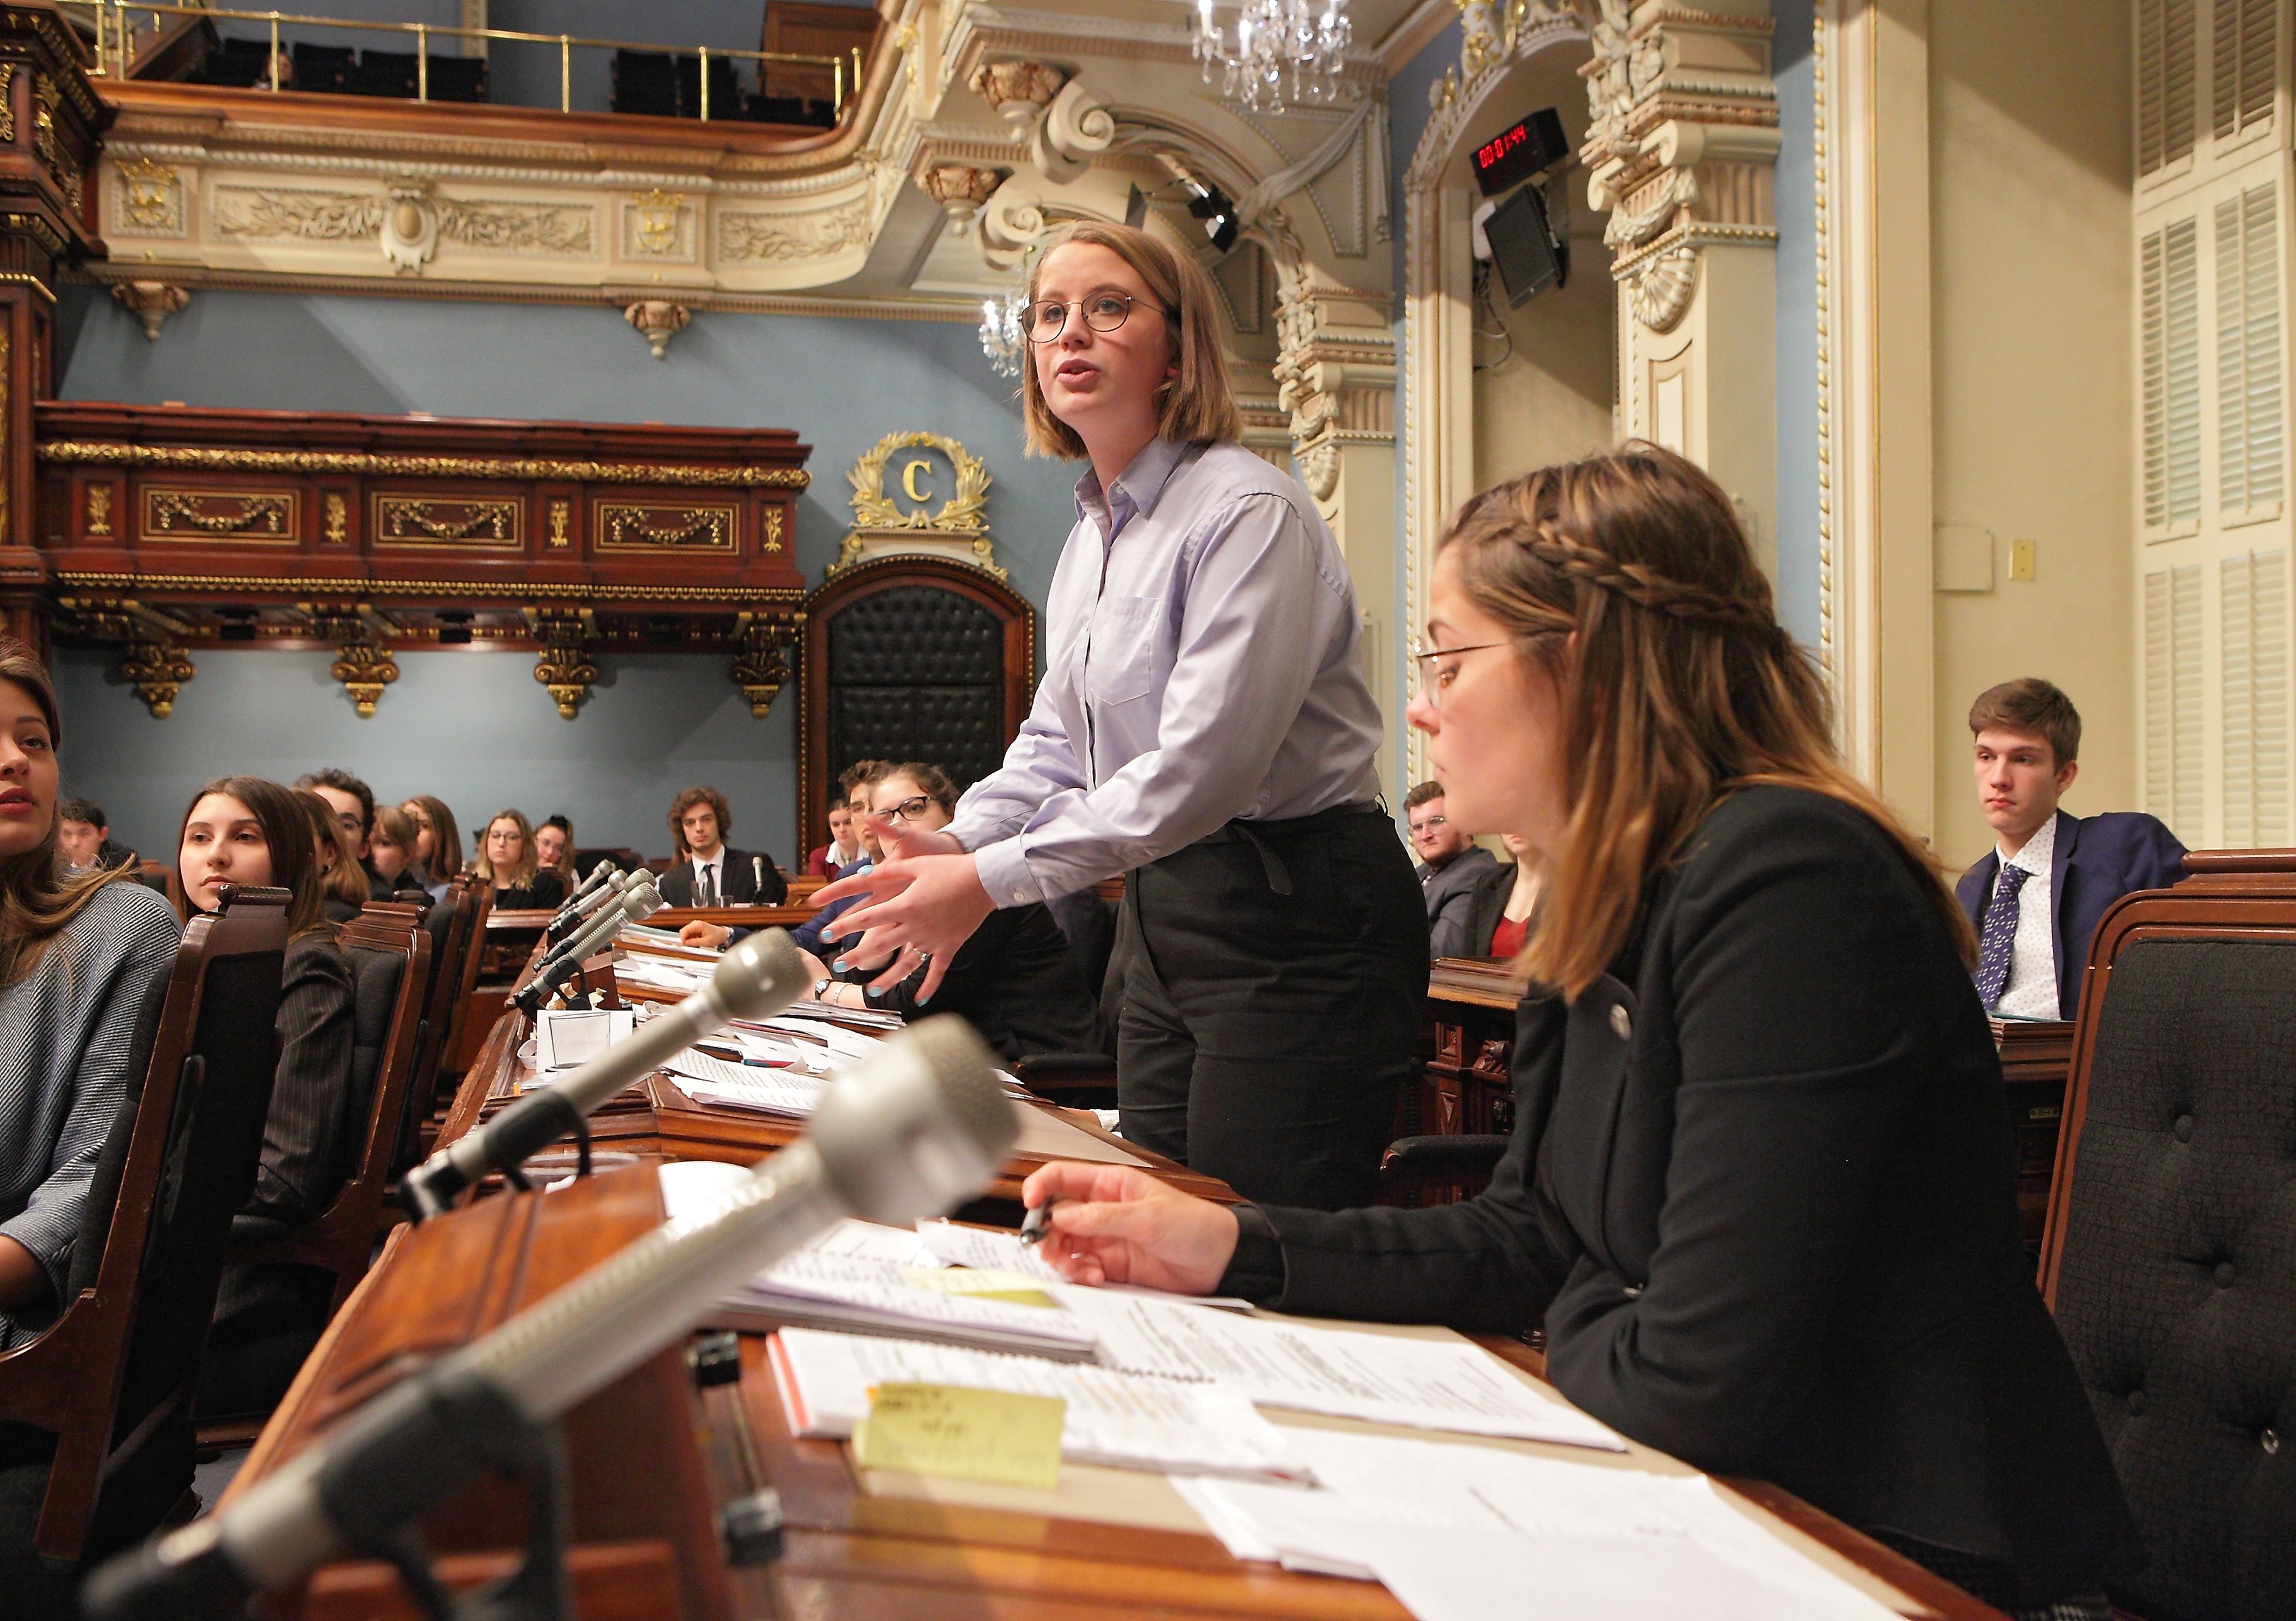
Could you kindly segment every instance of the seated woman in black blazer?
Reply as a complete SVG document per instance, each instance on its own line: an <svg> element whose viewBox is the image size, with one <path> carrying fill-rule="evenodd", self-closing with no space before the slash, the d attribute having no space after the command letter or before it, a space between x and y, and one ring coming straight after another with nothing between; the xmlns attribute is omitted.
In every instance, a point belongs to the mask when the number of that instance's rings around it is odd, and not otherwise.
<svg viewBox="0 0 2296 1621"><path fill-rule="evenodd" d="M1488 1192L1464 1204L1327 1213L1205 1203L1126 1167L1047 1165L1023 1189L1030 1208L1057 1197L1045 1253L1072 1278L1247 1296L1285 1311L1517 1331L1545 1322L1550 1377L1568 1398L1626 1435L1710 1471L1769 1479L2007 1609L2103 1619L2104 1577L2136 1538L2092 1413L2020 1248L2000 1066L1970 978L1968 927L1928 854L1835 758L1818 674L1780 627L1727 495L1685 459L1637 444L1501 486L1468 503L1441 546L1431 579L1430 641L1411 712L1456 820L1520 834L1542 857L1546 885L1520 964L1534 985L1518 1011L1515 1135Z"/></svg>
<svg viewBox="0 0 2296 1621"><path fill-rule="evenodd" d="M315 824L304 804L314 797L257 777L221 778L195 794L178 836L179 872L187 914L213 910L223 884L275 885L291 891L288 946L277 1022L280 1048L255 1188L243 1214L292 1226L321 1216L337 1193L359 1146L368 1101L353 1094L354 988L327 913L328 893L319 840L338 827L331 814ZM324 1270L288 1265L226 1267L201 1380L198 1410L212 1416L257 1412L275 1404L324 1326L334 1281Z"/></svg>
<svg viewBox="0 0 2296 1621"><path fill-rule="evenodd" d="M480 839L473 872L480 880L495 887L494 905L496 910L555 909L565 901L566 888L557 875L540 868L533 827L523 813L513 808L502 811L490 819Z"/></svg>
<svg viewBox="0 0 2296 1621"><path fill-rule="evenodd" d="M833 974L809 953L802 953L816 978L816 995L820 1000L896 1011L906 1018L950 1011L965 1016L1008 1060L1042 1052L1083 1052L1098 1051L1095 1005L1072 949L1046 905L1035 904L996 911L960 948L929 1004L916 998L926 970L922 968L886 993L864 989L878 970L852 970ZM881 838L888 823L901 823L920 831L935 831L951 821L958 794L944 772L926 764L896 765L869 789L871 809Z"/></svg>

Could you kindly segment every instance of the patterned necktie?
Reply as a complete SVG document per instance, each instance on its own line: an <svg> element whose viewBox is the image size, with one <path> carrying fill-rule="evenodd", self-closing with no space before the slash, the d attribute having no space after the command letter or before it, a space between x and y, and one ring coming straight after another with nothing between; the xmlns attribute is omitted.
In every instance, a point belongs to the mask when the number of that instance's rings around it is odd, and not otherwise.
<svg viewBox="0 0 2296 1621"><path fill-rule="evenodd" d="M2019 892L2030 874L2023 869L2004 864L1984 919L1975 982L1981 1002L1988 1011L1995 1010L2004 994L2011 970L2013 943L2019 920Z"/></svg>
<svg viewBox="0 0 2296 1621"><path fill-rule="evenodd" d="M714 864L703 864L701 870L700 891L697 905L709 908L718 905L718 896L713 880Z"/></svg>

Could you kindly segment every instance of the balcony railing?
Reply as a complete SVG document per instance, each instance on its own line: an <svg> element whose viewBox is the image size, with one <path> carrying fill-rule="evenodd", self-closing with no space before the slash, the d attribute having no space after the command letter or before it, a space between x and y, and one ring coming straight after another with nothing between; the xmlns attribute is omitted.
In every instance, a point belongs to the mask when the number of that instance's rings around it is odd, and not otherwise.
<svg viewBox="0 0 2296 1621"><path fill-rule="evenodd" d="M333 29L354 34L394 34L411 37L414 44L414 101L430 102L431 40L443 39L557 47L559 60L560 111L572 111L572 61L575 50L604 50L652 56L669 53L660 45L559 34L329 18L268 11L237 10L203 4L127 4L125 0L60 0L69 12L93 18L97 77L128 79L131 65L163 41L170 19L255 22L268 25L268 48L256 86L274 93L293 86L291 66L282 50L281 29ZM701 47L687 55L700 59L695 112L703 122L713 119L712 61L758 63L759 95L764 95L768 64L828 71L833 119L841 120L850 89L858 88L863 56L857 45L842 56ZM727 112L721 101L715 113L722 120Z"/></svg>

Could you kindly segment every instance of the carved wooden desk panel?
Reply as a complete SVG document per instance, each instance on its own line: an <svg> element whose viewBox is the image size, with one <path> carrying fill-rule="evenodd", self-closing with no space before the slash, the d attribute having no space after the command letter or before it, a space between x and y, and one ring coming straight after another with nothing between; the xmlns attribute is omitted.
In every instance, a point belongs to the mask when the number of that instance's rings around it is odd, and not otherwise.
<svg viewBox="0 0 2296 1621"><path fill-rule="evenodd" d="M1496 960L1439 958L1431 972L1423 1069L1408 1118L1398 1121L1397 1134L1507 1134L1512 1128L1513 1101L1510 1064L1519 987Z"/></svg>

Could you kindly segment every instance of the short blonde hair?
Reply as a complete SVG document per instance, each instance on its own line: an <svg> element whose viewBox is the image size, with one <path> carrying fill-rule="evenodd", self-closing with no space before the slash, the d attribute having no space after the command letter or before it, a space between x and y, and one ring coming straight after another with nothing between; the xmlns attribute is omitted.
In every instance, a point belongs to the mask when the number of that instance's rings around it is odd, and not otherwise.
<svg viewBox="0 0 2296 1621"><path fill-rule="evenodd" d="M1101 245L1119 256L1139 274L1165 315L1180 374L1160 390L1165 395L1159 415L1159 438L1175 444L1237 440L1242 433L1241 419L1232 394L1218 331L1218 294L1208 274L1190 258L1142 229L1117 224L1086 220L1062 228L1038 256L1029 274L1029 299L1035 300L1038 276L1053 252L1068 244ZM1075 460L1088 454L1082 438L1051 411L1037 381L1033 353L1022 368L1022 399L1028 453Z"/></svg>

